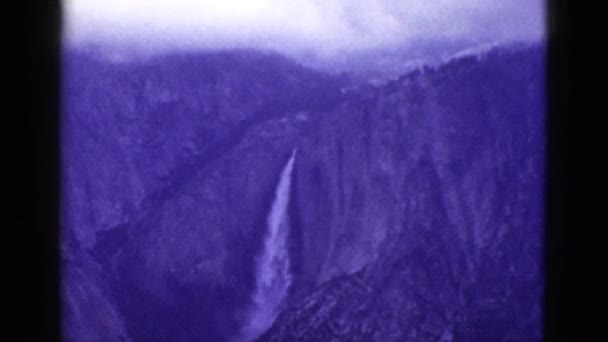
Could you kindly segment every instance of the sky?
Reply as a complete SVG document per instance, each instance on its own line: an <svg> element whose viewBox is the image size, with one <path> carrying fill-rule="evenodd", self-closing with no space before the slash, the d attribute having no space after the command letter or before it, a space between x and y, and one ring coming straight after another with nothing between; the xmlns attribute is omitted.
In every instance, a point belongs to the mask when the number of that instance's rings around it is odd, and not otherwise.
<svg viewBox="0 0 608 342"><path fill-rule="evenodd" d="M544 17L545 3L541 0L63 0L64 29L63 34L64 44L71 46L98 45L112 47L120 47L152 52L180 49L191 50L241 47L270 49L288 53L308 51L329 56L355 50L405 46L424 40L447 41L464 40L487 41L532 41L541 39L544 34Z"/></svg>

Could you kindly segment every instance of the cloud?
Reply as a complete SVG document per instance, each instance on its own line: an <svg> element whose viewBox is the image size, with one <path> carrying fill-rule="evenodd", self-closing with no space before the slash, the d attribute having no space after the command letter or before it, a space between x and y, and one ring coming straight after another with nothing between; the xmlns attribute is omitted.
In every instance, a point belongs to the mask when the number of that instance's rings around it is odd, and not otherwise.
<svg viewBox="0 0 608 342"><path fill-rule="evenodd" d="M112 46L128 46L155 51L170 49L190 49L236 47L258 47L275 49L281 51L299 51L312 50L319 53L332 54L357 49L403 45L422 40L537 40L544 35L544 2L540 0L311 0L80 0L64 0L64 41L69 45L98 44Z"/></svg>

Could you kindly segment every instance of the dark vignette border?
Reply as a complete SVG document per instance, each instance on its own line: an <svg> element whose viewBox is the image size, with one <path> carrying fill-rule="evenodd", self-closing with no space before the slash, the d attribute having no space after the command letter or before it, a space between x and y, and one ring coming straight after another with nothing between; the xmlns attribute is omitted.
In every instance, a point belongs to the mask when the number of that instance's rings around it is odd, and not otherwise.
<svg viewBox="0 0 608 342"><path fill-rule="evenodd" d="M10 78L3 82L11 89L8 98L9 106L1 113L4 119L10 120L3 128L9 139L5 145L9 150L10 160L7 164L16 173L6 180L11 189L7 197L12 204L17 204L18 208L9 214L16 215L16 225L8 224L5 228L18 234L18 241L3 241L10 254L9 259L17 274L9 278L11 283L16 283L17 293L5 292L12 305L4 309L10 318L3 333L8 335L5 341L60 341L59 252L59 214L60 176L59 172L60 64L61 0L33 0L11 2L12 8L4 13L11 23L14 18L17 22L4 32L17 42L4 51L14 60L2 66Z"/></svg>
<svg viewBox="0 0 608 342"><path fill-rule="evenodd" d="M570 275L574 266L573 257L576 253L573 241L569 241L573 232L569 230L568 214L572 214L572 208L566 205L567 191L567 179L566 175L571 150L568 141L573 138L567 133L573 87L570 76L570 55L572 46L571 17L570 7L567 0L547 0L546 20L548 41L547 72L546 84L547 94L547 119L546 192L545 265L544 333L545 341L576 340L572 317L577 314L571 311L571 299L568 295Z"/></svg>

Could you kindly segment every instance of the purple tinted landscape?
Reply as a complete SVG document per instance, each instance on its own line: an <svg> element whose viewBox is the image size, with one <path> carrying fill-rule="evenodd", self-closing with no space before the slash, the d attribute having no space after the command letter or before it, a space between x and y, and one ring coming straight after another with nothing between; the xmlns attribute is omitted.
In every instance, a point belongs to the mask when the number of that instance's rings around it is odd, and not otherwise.
<svg viewBox="0 0 608 342"><path fill-rule="evenodd" d="M359 75L339 74L313 69L280 54L251 49L234 49L166 54L126 63L111 62L96 50L69 48L63 50L62 183L62 270L63 334L68 341L542 341L545 120L545 46L541 43L499 45L459 54L428 66L406 67L390 77L369 81Z"/></svg>

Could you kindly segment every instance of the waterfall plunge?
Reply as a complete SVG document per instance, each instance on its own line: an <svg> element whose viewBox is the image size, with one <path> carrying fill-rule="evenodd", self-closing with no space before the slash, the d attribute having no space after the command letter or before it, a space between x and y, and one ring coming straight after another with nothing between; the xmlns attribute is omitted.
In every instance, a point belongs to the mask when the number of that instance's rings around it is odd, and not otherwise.
<svg viewBox="0 0 608 342"><path fill-rule="evenodd" d="M246 341L253 340L270 327L278 315L280 306L287 294L291 282L290 265L287 245L289 229L288 208L291 180L291 175L296 154L294 149L289 160L282 171L270 212L267 221L267 230L264 242L264 249L256 264L256 287L252 298L253 304L249 312L247 323L239 340Z"/></svg>

